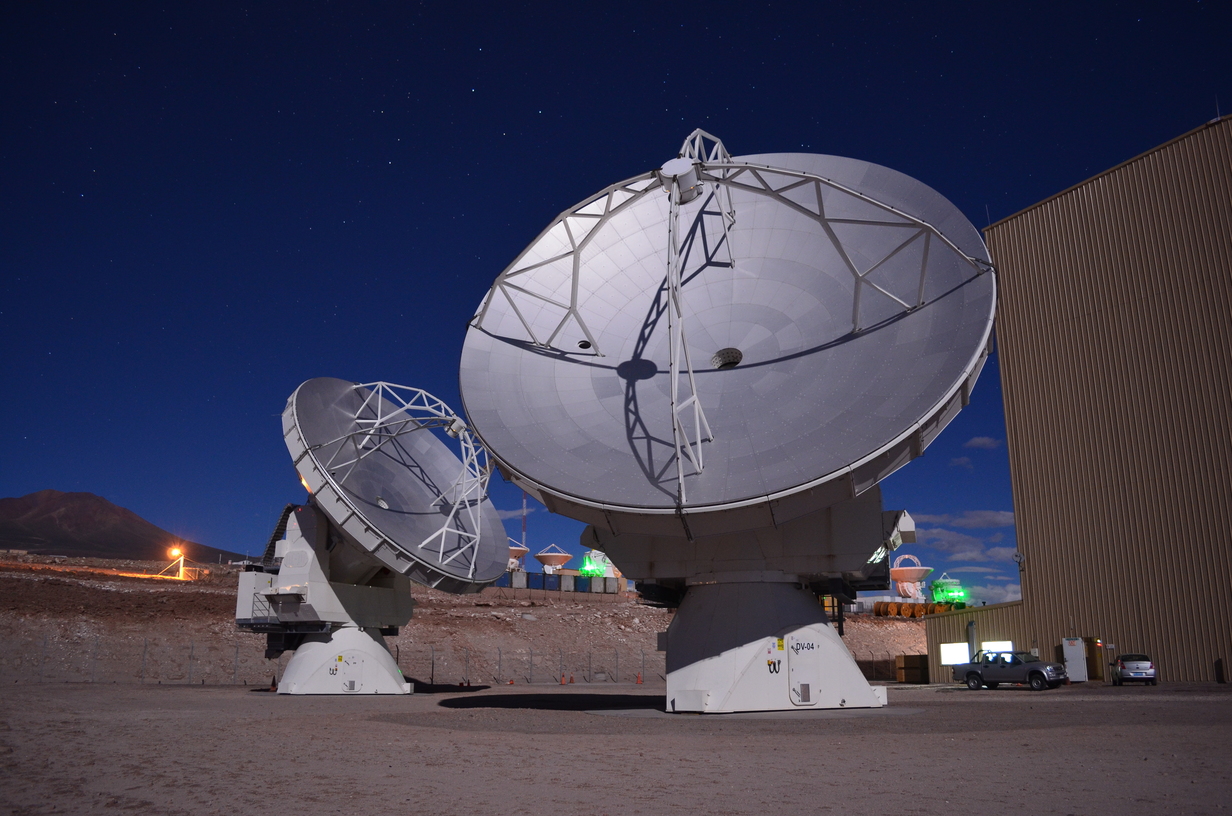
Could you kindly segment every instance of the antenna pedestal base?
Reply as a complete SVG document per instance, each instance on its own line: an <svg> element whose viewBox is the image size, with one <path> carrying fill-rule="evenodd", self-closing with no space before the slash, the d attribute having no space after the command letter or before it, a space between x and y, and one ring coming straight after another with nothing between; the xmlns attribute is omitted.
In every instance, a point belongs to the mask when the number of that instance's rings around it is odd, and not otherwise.
<svg viewBox="0 0 1232 816"><path fill-rule="evenodd" d="M667 711L709 713L880 707L887 704L884 687L870 687L811 591L789 582L723 582L690 586L667 633Z"/></svg>
<svg viewBox="0 0 1232 816"><path fill-rule="evenodd" d="M380 634L354 626L344 626L327 634L306 636L289 661L277 690L282 694L412 694L412 686L404 678Z"/></svg>

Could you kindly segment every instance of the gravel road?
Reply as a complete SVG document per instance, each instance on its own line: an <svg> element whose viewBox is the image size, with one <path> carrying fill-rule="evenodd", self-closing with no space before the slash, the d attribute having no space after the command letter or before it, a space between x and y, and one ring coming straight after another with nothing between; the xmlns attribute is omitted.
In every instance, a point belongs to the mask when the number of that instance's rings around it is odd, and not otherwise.
<svg viewBox="0 0 1232 816"><path fill-rule="evenodd" d="M662 712L662 689L627 686L600 693L591 688L498 687L404 697L289 697L228 686L61 684L9 685L0 704L0 814L143 812L165 814L630 814L977 813L1228 813L1232 784L1232 693L1220 686L1103 687L1077 685L1039 693L1016 688L971 692L951 686L891 687L888 709L797 714L669 715Z"/></svg>

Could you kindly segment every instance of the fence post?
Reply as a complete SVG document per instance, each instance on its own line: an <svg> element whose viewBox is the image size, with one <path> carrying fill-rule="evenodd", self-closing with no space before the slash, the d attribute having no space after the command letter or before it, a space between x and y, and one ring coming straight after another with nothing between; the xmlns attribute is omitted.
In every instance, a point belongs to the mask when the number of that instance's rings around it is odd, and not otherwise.
<svg viewBox="0 0 1232 816"><path fill-rule="evenodd" d="M191 685L192 681L192 676L193 662L195 650L195 641L190 641L190 653L188 659L188 664L187 683Z"/></svg>
<svg viewBox="0 0 1232 816"><path fill-rule="evenodd" d="M143 648L141 668L140 678L140 682L144 684L146 669L146 665L148 649L148 638L143 638Z"/></svg>

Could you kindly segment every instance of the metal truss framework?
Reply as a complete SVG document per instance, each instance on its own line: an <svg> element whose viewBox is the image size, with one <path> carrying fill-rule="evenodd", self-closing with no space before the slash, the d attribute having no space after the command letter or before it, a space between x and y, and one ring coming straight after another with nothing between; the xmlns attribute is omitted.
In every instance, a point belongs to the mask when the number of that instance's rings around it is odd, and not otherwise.
<svg viewBox="0 0 1232 816"><path fill-rule="evenodd" d="M418 548L433 553L441 566L459 559L468 564L468 577L473 577L478 546L482 533L482 502L486 497L491 468L487 453L464 422L442 401L423 390L384 382L354 385L355 390L368 392L354 418L356 430L315 447L324 448L343 442L322 466L342 485L362 460L382 449L411 472L437 495L430 506L447 506L449 510L442 527L419 543ZM403 436L421 430L439 428L460 443L461 472L447 488L441 490L396 441ZM383 498L376 497L377 504L386 509Z"/></svg>
<svg viewBox="0 0 1232 816"><path fill-rule="evenodd" d="M918 309L925 304L924 294L930 250L934 239L973 268L977 275L991 270L992 266L987 261L968 255L930 223L833 180L805 172L726 161L704 161L699 164L700 177L721 186L767 197L817 222L825 233L853 279L852 333L857 334L864 330L860 311L863 288L869 287L890 299L907 311ZM840 224L891 228L908 230L909 234L883 257L862 270L858 268L833 226ZM909 303L870 280L869 276L919 239L923 242L916 298ZM826 215L822 188L835 190L875 207L896 220L833 217ZM811 193L792 197L786 194L794 191Z"/></svg>
<svg viewBox="0 0 1232 816"><path fill-rule="evenodd" d="M687 500L684 461L688 460L697 474L704 468L703 441L714 439L697 393L696 383L684 330L679 212L681 201L677 178L669 180L668 258L667 269L670 393L677 479L677 504L684 505ZM680 390L680 379L682 375L687 379L688 396L682 400ZM683 416L684 412L691 412L693 434L691 438ZM727 219L725 214L722 219L724 231L723 246L731 248L726 238Z"/></svg>
<svg viewBox="0 0 1232 816"><path fill-rule="evenodd" d="M562 212L497 278L470 324L480 330L495 297L504 297L534 345L576 355L579 351L552 346L572 318L587 340L586 354L604 356L596 337L581 314L579 298L582 252L603 225L650 193L663 189L670 197L667 275L672 422L677 468L677 503L683 505L687 500L684 480L686 459L699 474L704 466L701 442L714 439L698 398L684 328L684 307L678 198L675 177L654 170L608 187L574 207ZM764 196L817 222L853 279L852 334L865 330L861 316L862 289L869 287L910 312L923 306L929 256L934 240L982 275L993 268L987 261L968 255L930 223L831 179L801 171L735 162L719 139L699 128L685 139L678 156L692 160L702 182L711 182L718 213L703 206L688 240L691 244L703 230L697 229L706 215L722 217L722 246L727 248L729 264L714 263L708 256L704 265L732 265L729 231L736 221L732 190ZM884 256L861 271L834 229L835 225L856 225L907 230L908 235ZM910 304L868 277L918 240L923 242L916 298ZM883 211L891 220L833 217L826 214L822 188L840 192ZM533 280L536 271L564 263L570 264L569 302L529 290L524 282ZM546 339L535 332L518 304L520 298L561 311L560 319ZM527 256L546 239L561 243L562 250L547 258L527 263ZM679 379L685 377L689 394L681 400ZM692 414L693 432L691 438L682 415Z"/></svg>

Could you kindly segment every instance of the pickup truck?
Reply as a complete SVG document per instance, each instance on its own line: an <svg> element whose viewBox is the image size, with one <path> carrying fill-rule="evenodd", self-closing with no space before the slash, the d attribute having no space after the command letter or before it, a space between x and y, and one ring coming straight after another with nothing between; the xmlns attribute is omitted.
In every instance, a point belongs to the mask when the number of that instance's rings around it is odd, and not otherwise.
<svg viewBox="0 0 1232 816"><path fill-rule="evenodd" d="M1042 690L1056 687L1067 680L1067 672L1063 664L1042 661L1030 652L1016 651L981 651L968 663L953 665L953 681L965 683L969 689L978 690L984 687L995 689L1001 684L1027 684L1034 690Z"/></svg>

